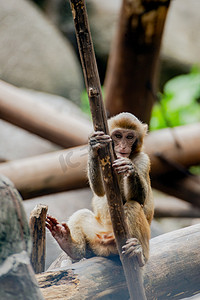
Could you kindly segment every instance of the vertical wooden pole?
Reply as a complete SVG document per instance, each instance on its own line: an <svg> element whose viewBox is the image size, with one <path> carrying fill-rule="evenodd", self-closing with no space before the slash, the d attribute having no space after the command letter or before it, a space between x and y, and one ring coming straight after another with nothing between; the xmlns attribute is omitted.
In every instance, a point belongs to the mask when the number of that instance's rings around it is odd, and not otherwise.
<svg viewBox="0 0 200 300"><path fill-rule="evenodd" d="M31 213L29 223L31 233L32 237L33 247L31 255L31 262L34 270L36 274L39 273L44 272L45 268L45 223L47 211L48 207L45 205L38 204L40 205L36 205L36 206Z"/></svg>
<svg viewBox="0 0 200 300"><path fill-rule="evenodd" d="M118 26L116 35L112 45L105 78L104 85L106 92L105 104L110 116L115 115L123 111L127 111L132 113L145 123L149 124L152 109L157 91L157 84L160 46L165 22L168 10L170 4L170 0L123 0L119 18Z"/></svg>
<svg viewBox="0 0 200 300"><path fill-rule="evenodd" d="M112 146L110 145L99 151L99 157L102 169L102 173L104 180L104 185L109 207L113 229L114 231L116 242L118 250L125 274L130 295L130 298L136 300L144 300L146 299L141 272L137 259L134 257L130 259L122 255L122 248L129 236L128 229L125 222L123 206L120 192L116 175L112 169L113 153ZM84 0L70 0L76 32L80 55L89 99L93 122L94 130L98 130L103 131L107 134L109 134L106 116L103 101L99 77L96 62L91 36L88 21L86 9Z"/></svg>

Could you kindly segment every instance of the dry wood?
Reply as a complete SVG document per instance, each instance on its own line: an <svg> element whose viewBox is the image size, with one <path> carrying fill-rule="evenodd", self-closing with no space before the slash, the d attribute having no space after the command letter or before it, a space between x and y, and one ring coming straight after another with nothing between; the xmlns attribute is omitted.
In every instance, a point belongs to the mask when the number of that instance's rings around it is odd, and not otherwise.
<svg viewBox="0 0 200 300"><path fill-rule="evenodd" d="M124 0L122 5L116 37L112 46L108 64L105 82L106 92L106 107L111 116L124 111L131 112L144 122L149 123L153 104L155 100L155 94L157 91L157 83L156 85L159 53L162 35L170 0L154 0L150 1L144 0Z"/></svg>
<svg viewBox="0 0 200 300"><path fill-rule="evenodd" d="M86 186L88 181L86 177L87 155L87 145L75 148L71 148L68 150L64 150L29 158L9 162L0 164L0 172L12 180L24 199L28 198L60 191L69 190L75 188L80 188Z"/></svg>
<svg viewBox="0 0 200 300"><path fill-rule="evenodd" d="M109 208L115 240L122 264L127 283L130 296L130 299L141 300L145 300L146 298L142 279L142 275L137 258L135 257L128 258L127 256L122 255L122 246L125 245L126 241L130 237L124 215L123 204L119 187L117 177L112 167L113 155L112 145L111 144L99 150L99 158L101 166L102 175L104 182L104 186ZM109 134L105 110L101 91L101 87L96 62L89 25L88 22L87 13L84 0L70 0L76 33L85 81L89 99L93 122L94 130L104 131L107 134Z"/></svg>
<svg viewBox="0 0 200 300"><path fill-rule="evenodd" d="M41 300L44 299L38 287L33 270L31 266L29 257L31 250L31 241L28 224L23 206L21 197L13 185L7 178L0 176L0 250L0 299L16 300L21 299Z"/></svg>
<svg viewBox="0 0 200 300"><path fill-rule="evenodd" d="M38 156L0 164L0 172L12 180L17 188L23 196L24 199L33 197L39 195L82 187L87 185L86 173L87 161L87 145L82 146L49 154L45 154ZM200 123L177 127L173 129L174 135L171 129L163 129L149 134L145 140L145 151L149 154L151 162L151 169L152 185L160 189L166 191L163 182L158 185L161 175L174 169L169 165L160 160L157 154L157 152L185 167L199 164L200 160ZM198 187L194 182L195 190L188 189L188 193L179 192L176 187L171 186L171 195L179 197L190 202L194 199L199 199ZM192 180L184 178L184 186L187 186L187 182ZM194 197L189 196L191 191ZM179 184L181 191L183 187ZM173 179L175 183L177 179ZM179 147L177 145L178 141Z"/></svg>
<svg viewBox="0 0 200 300"><path fill-rule="evenodd" d="M33 210L30 215L29 224L31 232L33 245L32 249L31 258L31 262L34 270L36 274L39 273L44 272L45 268L45 249L46 251L45 244L45 224L47 212L48 208L47 205L38 204Z"/></svg>
<svg viewBox="0 0 200 300"><path fill-rule="evenodd" d="M153 238L150 242L150 258L144 270L144 284L148 300L160 299L182 299L193 295L200 292L200 278L199 274L200 264L200 253L198 245L200 244L200 224L178 230ZM124 300L129 299L126 283L119 260L115 261L101 257L95 257L72 265L72 267L64 268L58 271L48 272L41 275L36 275L45 299L68 299L72 300L85 299L107 299Z"/></svg>
<svg viewBox="0 0 200 300"><path fill-rule="evenodd" d="M66 117L47 105L34 101L32 97L18 88L17 88L0 80L0 118L31 132L63 147L69 147L76 146L87 143L88 135L91 130L90 122L71 113L66 113Z"/></svg>

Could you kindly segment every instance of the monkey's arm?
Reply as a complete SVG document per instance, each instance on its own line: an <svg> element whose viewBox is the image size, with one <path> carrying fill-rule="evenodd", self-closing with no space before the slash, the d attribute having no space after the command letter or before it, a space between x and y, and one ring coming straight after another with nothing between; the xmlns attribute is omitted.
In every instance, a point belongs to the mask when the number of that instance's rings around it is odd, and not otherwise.
<svg viewBox="0 0 200 300"><path fill-rule="evenodd" d="M90 185L91 188L96 195L100 197L104 196L105 193L103 183L102 177L99 160L98 157L93 154L93 151L90 146L89 148L89 152L88 165L88 177Z"/></svg>
<svg viewBox="0 0 200 300"><path fill-rule="evenodd" d="M149 174L150 164L148 156L144 153L139 153L134 159L124 158L119 159L115 161L113 165L116 170L120 175L120 173L124 176L123 179L124 182L123 187L123 191L127 202L128 201L136 201L143 205L144 205L145 200L148 196L148 194L151 188L150 189L150 185Z"/></svg>
<svg viewBox="0 0 200 300"><path fill-rule="evenodd" d="M106 147L104 146L112 141L109 135L105 135L104 132L98 131L96 131L90 136L89 141L89 147L88 168L88 176L91 188L96 195L102 198L105 194L102 176L101 172L100 163L98 157L98 150L101 148Z"/></svg>
<svg viewBox="0 0 200 300"><path fill-rule="evenodd" d="M135 200L141 204L144 205L145 201L149 196L150 190L151 190L149 177L150 165L149 157L144 153L140 153L137 158L136 158L132 160L133 166L133 172L129 173L131 174L125 178L125 189L127 193L127 201Z"/></svg>

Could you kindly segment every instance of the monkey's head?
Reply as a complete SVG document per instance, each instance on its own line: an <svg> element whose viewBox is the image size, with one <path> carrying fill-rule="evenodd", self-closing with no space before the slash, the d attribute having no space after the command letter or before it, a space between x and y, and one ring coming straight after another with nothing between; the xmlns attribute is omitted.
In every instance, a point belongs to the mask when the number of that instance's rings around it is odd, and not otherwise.
<svg viewBox="0 0 200 300"><path fill-rule="evenodd" d="M108 120L108 124L111 137L113 141L114 150L117 157L118 158L123 157L127 157L131 158L134 153L137 153L141 151L143 144L143 140L145 135L146 135L148 127L147 124L142 124L133 114L129 113L121 113L113 117Z"/></svg>

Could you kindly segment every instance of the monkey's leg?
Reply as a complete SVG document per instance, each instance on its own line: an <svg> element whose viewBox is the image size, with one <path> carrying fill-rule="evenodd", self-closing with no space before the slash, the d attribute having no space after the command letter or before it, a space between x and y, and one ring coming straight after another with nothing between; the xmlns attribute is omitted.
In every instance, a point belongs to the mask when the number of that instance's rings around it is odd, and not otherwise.
<svg viewBox="0 0 200 300"><path fill-rule="evenodd" d="M123 254L129 256L136 256L141 267L147 262L149 255L149 247L150 231L150 227L145 215L142 207L138 202L134 201L128 201L125 205L125 214L127 218L127 226L128 226L131 238L127 240L126 244L123 247Z"/></svg>

